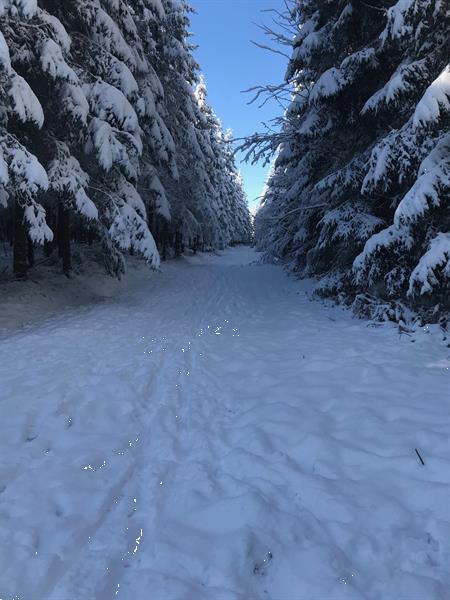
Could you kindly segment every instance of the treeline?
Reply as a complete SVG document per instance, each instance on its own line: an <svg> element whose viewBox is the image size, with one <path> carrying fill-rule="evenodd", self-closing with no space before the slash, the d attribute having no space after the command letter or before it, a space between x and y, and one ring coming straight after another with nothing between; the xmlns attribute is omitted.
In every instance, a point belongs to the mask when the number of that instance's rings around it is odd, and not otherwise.
<svg viewBox="0 0 450 600"><path fill-rule="evenodd" d="M65 273L71 270L71 243L100 244L107 271L115 275L124 271L126 253L141 254L153 268L159 266L160 254L179 253L184 245L196 249L222 248L233 243L248 242L252 230L240 178L234 161L230 135L226 133L206 100L206 88L200 77L189 40L189 6L180 0L0 0L0 240L12 245L15 276L24 278L33 259L34 247L42 245L47 256L59 251Z"/></svg>
<svg viewBox="0 0 450 600"><path fill-rule="evenodd" d="M370 0L298 0L291 2L289 11L281 17L282 33L273 35L292 49L285 80L281 86L273 86L267 90L280 99L287 91L294 90L277 135L255 135L248 141L247 148L254 157L276 152L276 158L255 223L257 244L269 257L281 259L302 276L319 277L319 293L355 303L355 307L369 315L378 310L381 298L392 317L394 307L405 303L436 316L444 314L450 306L450 0Z"/></svg>

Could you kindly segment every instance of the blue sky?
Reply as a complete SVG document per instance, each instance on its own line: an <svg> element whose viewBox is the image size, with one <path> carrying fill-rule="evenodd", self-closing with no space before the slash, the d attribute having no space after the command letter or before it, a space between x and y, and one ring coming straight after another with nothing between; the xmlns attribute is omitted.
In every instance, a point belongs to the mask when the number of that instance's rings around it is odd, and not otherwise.
<svg viewBox="0 0 450 600"><path fill-rule="evenodd" d="M272 8L282 9L284 4L283 0L189 0L197 14L191 16L191 30L194 35L192 41L200 47L194 52L206 79L210 103L226 129L232 127L235 137L241 137L263 129L262 123L280 114L280 109L275 103L269 102L264 108L258 109L256 104L247 106L251 96L240 92L252 86L269 83L279 83L283 77L287 60L283 57L258 48L252 44L251 40L267 44L269 41L255 23L269 23L273 15L260 11ZM260 194L269 168L261 165L253 166L237 162L242 175L250 206L255 205L255 200Z"/></svg>

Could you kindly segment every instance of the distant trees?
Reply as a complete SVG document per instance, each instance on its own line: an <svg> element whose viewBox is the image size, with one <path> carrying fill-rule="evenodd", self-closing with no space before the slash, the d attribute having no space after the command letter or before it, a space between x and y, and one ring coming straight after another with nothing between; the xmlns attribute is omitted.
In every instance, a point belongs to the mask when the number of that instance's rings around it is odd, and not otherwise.
<svg viewBox="0 0 450 600"><path fill-rule="evenodd" d="M273 136L253 136L246 145L254 155L276 153L276 158L255 224L257 244L268 256L281 258L302 276L319 276L319 293L351 299L362 293L385 299L406 301L414 306L431 307L438 313L450 305L450 3L446 0L408 0L379 2L296 0L283 18L296 30L285 81L293 86L293 95L283 119L280 133Z"/></svg>
<svg viewBox="0 0 450 600"><path fill-rule="evenodd" d="M212 248L250 239L250 220L227 138L207 102L188 38L188 4L178 0L74 0L65 3L54 0L0 0L0 235L14 244L14 271L18 277L25 277L36 245L45 245L46 254L52 254L55 242L66 274L71 270L71 244L74 240L88 242L101 241L106 268L114 275L124 271L124 255L129 252L141 254L153 268L159 265L161 250L164 255L184 245Z"/></svg>

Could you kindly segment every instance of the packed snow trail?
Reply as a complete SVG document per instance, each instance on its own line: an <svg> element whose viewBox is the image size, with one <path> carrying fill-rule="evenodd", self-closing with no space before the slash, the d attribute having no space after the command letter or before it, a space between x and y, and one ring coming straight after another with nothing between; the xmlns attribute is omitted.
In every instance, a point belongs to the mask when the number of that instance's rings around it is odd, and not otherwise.
<svg viewBox="0 0 450 600"><path fill-rule="evenodd" d="M127 290L100 304L72 310L1 339L0 534L0 597L4 600L150 600L345 600L432 600L450 597L450 472L449 351L435 332L400 336L393 325L376 326L353 319L347 311L308 300L307 285L289 279L279 267L251 264L258 255L242 247L217 256L201 256L166 263L162 274L131 280ZM425 458L423 467L414 448Z"/></svg>

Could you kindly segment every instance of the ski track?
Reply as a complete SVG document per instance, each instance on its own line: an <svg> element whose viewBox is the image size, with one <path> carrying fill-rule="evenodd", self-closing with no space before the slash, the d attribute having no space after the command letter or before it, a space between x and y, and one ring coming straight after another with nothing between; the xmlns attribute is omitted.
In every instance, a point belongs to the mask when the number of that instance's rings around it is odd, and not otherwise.
<svg viewBox="0 0 450 600"><path fill-rule="evenodd" d="M5 600L142 600L348 600L429 600L450 598L450 473L449 352L435 331L400 337L392 325L375 326L352 318L346 311L308 300L307 285L289 279L279 267L251 264L258 255L242 247L217 256L199 256L165 265L162 273L97 306L75 310L1 339L0 538L0 599ZM420 465L414 449L419 448L427 464Z"/></svg>

